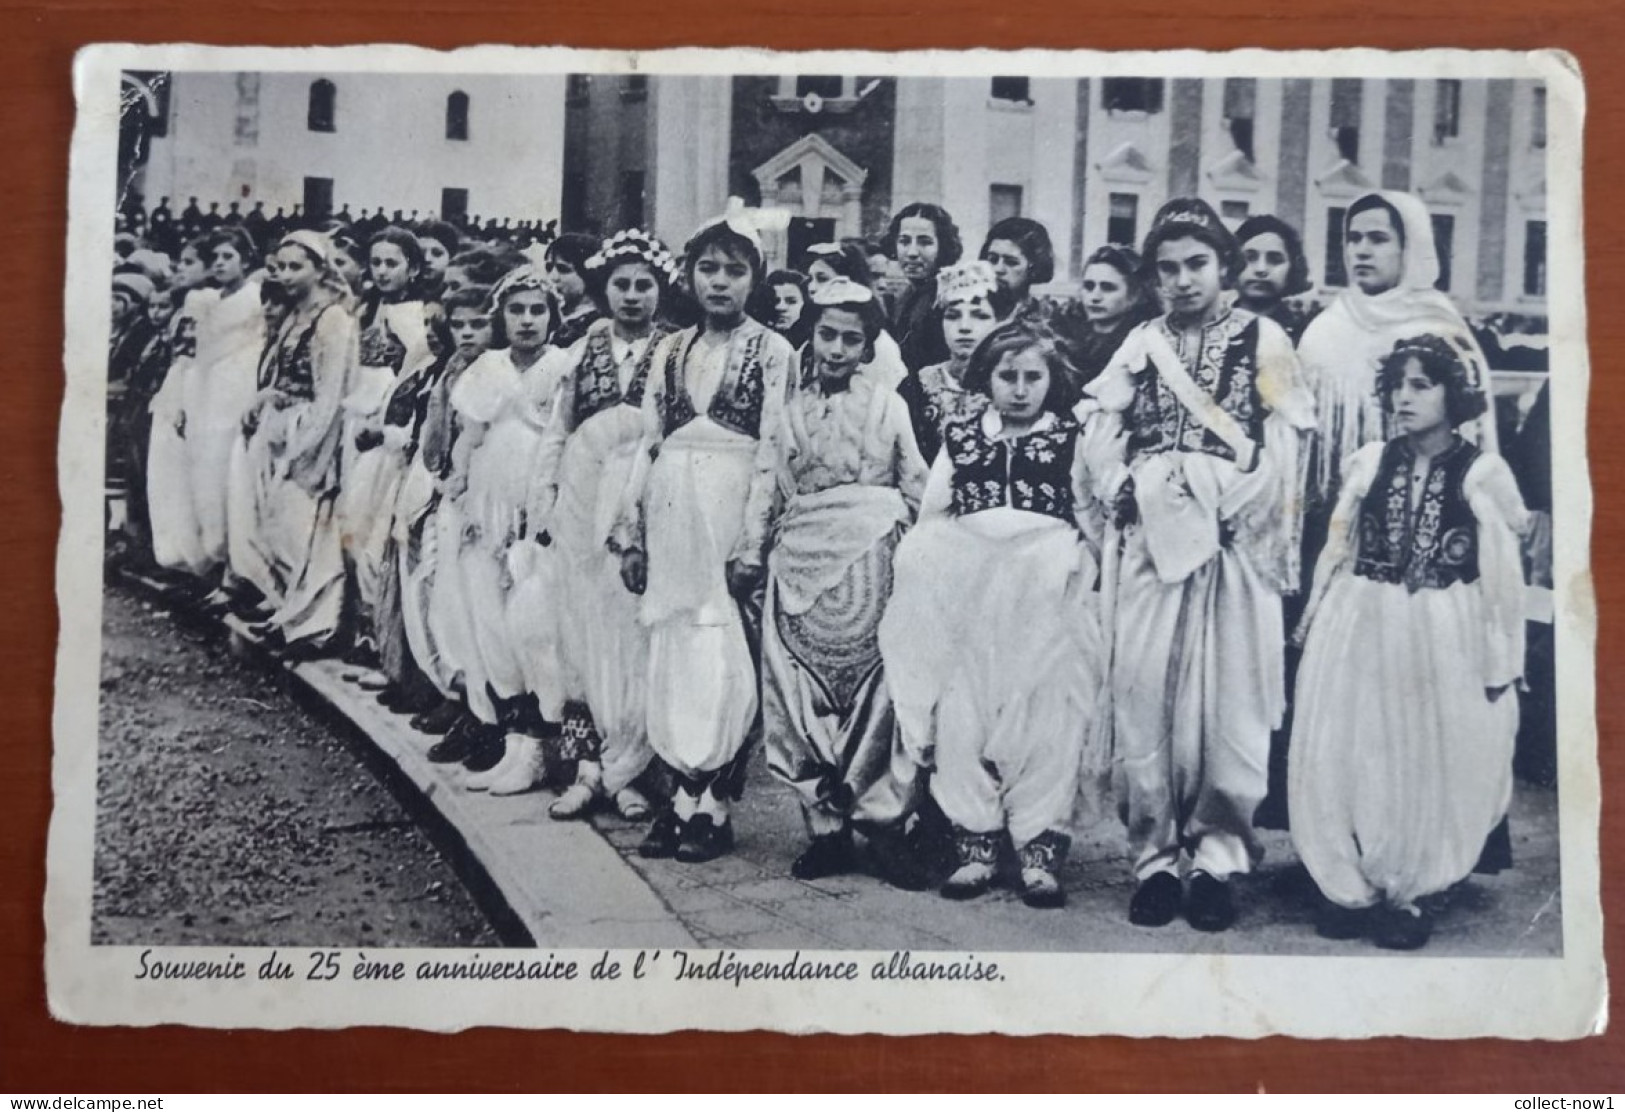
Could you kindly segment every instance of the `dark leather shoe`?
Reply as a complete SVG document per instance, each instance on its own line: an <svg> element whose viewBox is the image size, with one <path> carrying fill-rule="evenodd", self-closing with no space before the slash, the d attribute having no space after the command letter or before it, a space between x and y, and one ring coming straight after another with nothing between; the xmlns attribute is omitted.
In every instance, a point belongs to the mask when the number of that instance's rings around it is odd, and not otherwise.
<svg viewBox="0 0 1625 1112"><path fill-rule="evenodd" d="M1160 871L1139 883L1130 904L1129 919L1133 925L1147 927L1161 927L1170 923L1178 916L1183 898L1182 886L1176 874Z"/></svg>
<svg viewBox="0 0 1625 1112"><path fill-rule="evenodd" d="M505 732L498 727L482 723L477 732L475 741L469 753L462 761L463 766L468 772L478 773L488 771L500 763L506 752L507 745Z"/></svg>
<svg viewBox="0 0 1625 1112"><path fill-rule="evenodd" d="M872 868L878 878L892 887L907 891L925 891L933 886L934 878L926 864L916 852L910 839L898 828L889 827L871 834L868 840L868 848Z"/></svg>
<svg viewBox="0 0 1625 1112"><path fill-rule="evenodd" d="M433 763L443 764L461 762L471 753L478 738L479 722L473 715L460 708L458 716L445 733L444 737L427 751L426 756Z"/></svg>
<svg viewBox="0 0 1625 1112"><path fill-rule="evenodd" d="M843 829L839 832L815 836L806 850L795 859L790 868L791 876L803 880L814 880L847 873L853 871L855 864L855 854L850 832Z"/></svg>
<svg viewBox="0 0 1625 1112"><path fill-rule="evenodd" d="M681 841L675 853L676 860L686 863L704 863L725 855L734 848L734 837L731 822L725 822L719 825L711 815L697 814L684 825Z"/></svg>
<svg viewBox="0 0 1625 1112"><path fill-rule="evenodd" d="M444 734L460 717L462 709L456 702L446 701L433 709L412 718L409 723L413 729L430 734Z"/></svg>
<svg viewBox="0 0 1625 1112"><path fill-rule="evenodd" d="M1186 901L1185 918L1192 928L1205 932L1223 932L1235 923L1236 911L1230 884L1203 872L1196 872L1192 874Z"/></svg>
<svg viewBox="0 0 1625 1112"><path fill-rule="evenodd" d="M1315 916L1315 928L1318 936L1332 940L1352 940L1364 937L1372 927L1372 908L1347 908L1337 904L1322 896Z"/></svg>
<svg viewBox="0 0 1625 1112"><path fill-rule="evenodd" d="M1417 950L1425 946L1431 937L1432 923L1428 913L1416 908L1408 909L1390 906L1385 906L1377 912L1373 926L1373 939L1379 948L1403 951Z"/></svg>
<svg viewBox="0 0 1625 1112"><path fill-rule="evenodd" d="M639 855L646 858L657 859L674 857L681 843L683 835L683 824L674 811L669 809L661 812L654 819L645 837L638 847Z"/></svg>

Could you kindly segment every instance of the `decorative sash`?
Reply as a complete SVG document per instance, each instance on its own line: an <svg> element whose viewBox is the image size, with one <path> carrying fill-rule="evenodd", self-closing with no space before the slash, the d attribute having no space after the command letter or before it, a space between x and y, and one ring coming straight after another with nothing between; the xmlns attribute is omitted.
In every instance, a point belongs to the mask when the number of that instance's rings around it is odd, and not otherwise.
<svg viewBox="0 0 1625 1112"><path fill-rule="evenodd" d="M1258 447L1232 415L1192 379L1164 334L1158 328L1145 328L1144 335L1147 351L1152 364L1175 397L1190 415L1234 452L1237 465L1244 472L1251 472L1257 464Z"/></svg>

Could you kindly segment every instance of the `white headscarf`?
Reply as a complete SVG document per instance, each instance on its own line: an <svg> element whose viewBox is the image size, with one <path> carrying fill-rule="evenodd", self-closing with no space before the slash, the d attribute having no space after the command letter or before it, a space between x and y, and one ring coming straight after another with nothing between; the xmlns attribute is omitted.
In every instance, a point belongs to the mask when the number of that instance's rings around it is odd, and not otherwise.
<svg viewBox="0 0 1625 1112"><path fill-rule="evenodd" d="M1442 336L1461 349L1471 375L1489 393L1488 364L1453 299L1434 287L1441 269L1430 214L1421 199L1402 191L1373 192L1399 215L1403 237L1402 275L1395 286L1375 296L1351 284L1305 331L1297 352L1315 397L1320 434L1307 458L1306 492L1310 505L1329 506L1335 497L1346 458L1364 444L1389 438L1376 388L1376 376L1380 363L1400 340L1427 333ZM1485 416L1461 428L1464 437L1493 452L1497 447L1493 404Z"/></svg>

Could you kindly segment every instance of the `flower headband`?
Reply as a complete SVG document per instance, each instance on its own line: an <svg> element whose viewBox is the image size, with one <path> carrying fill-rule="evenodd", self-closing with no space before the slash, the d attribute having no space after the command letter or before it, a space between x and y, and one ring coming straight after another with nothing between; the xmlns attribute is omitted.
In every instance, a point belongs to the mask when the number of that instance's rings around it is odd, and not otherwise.
<svg viewBox="0 0 1625 1112"><path fill-rule="evenodd" d="M989 298L997 287L996 272L990 263L982 260L972 260L944 267L936 274L937 290L936 303L939 307L958 302Z"/></svg>
<svg viewBox="0 0 1625 1112"><path fill-rule="evenodd" d="M493 309L499 309L506 298L518 292L531 291L542 291L550 297L554 296L554 286L543 270L534 264L527 264L510 271L501 278L492 289L490 302Z"/></svg>
<svg viewBox="0 0 1625 1112"><path fill-rule="evenodd" d="M600 250L585 261L584 266L587 270L607 269L615 265L627 263L642 263L647 265L665 280L668 285L674 284L679 276L676 260L662 243L651 234L641 229L621 230L602 242Z"/></svg>

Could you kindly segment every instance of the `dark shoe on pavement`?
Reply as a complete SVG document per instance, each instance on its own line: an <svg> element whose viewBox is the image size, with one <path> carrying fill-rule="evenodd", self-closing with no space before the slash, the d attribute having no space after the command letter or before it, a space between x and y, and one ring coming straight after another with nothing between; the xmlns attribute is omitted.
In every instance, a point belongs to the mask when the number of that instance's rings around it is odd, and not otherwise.
<svg viewBox="0 0 1625 1112"><path fill-rule="evenodd" d="M1373 930L1373 938L1377 946L1386 949L1404 951L1421 949L1430 939L1432 927L1431 917L1418 907L1405 908L1388 905L1380 909L1376 914Z"/></svg>
<svg viewBox="0 0 1625 1112"><path fill-rule="evenodd" d="M1322 896L1315 917L1315 928L1318 936L1332 940L1352 940L1364 937L1372 927L1372 908L1349 908L1341 906Z"/></svg>
<svg viewBox="0 0 1625 1112"><path fill-rule="evenodd" d="M1186 901L1185 918L1192 928L1205 932L1221 932L1230 928L1236 920L1236 911L1230 883L1199 871L1192 874Z"/></svg>
<svg viewBox="0 0 1625 1112"><path fill-rule="evenodd" d="M661 812L656 816L638 850L639 856L654 859L675 857L683 836L683 824L674 811L668 809Z"/></svg>
<svg viewBox="0 0 1625 1112"><path fill-rule="evenodd" d="M430 734L444 734L458 719L463 711L460 705L449 700L443 702L433 709L412 718L409 723L413 729Z"/></svg>
<svg viewBox="0 0 1625 1112"><path fill-rule="evenodd" d="M906 891L925 891L933 885L932 873L921 860L909 838L896 826L872 832L868 839L868 849L872 867L876 876L890 886Z"/></svg>
<svg viewBox="0 0 1625 1112"><path fill-rule="evenodd" d="M957 867L940 888L940 895L947 899L960 900L972 899L986 892L994 880L1003 831L981 832L957 830L954 839Z"/></svg>
<svg viewBox="0 0 1625 1112"><path fill-rule="evenodd" d="M458 714L455 720L445 732L445 736L426 752L427 759L433 763L447 764L461 762L473 751L481 724L475 716L458 707Z"/></svg>
<svg viewBox="0 0 1625 1112"><path fill-rule="evenodd" d="M499 727L488 725L482 723L477 732L469 753L462 761L463 766L468 772L479 773L489 771L502 761L507 749L506 733Z"/></svg>
<svg viewBox="0 0 1625 1112"><path fill-rule="evenodd" d="M838 832L814 836L809 846L793 862L790 869L792 877L802 880L815 880L852 872L856 863L854 848L850 831L843 829Z"/></svg>
<svg viewBox="0 0 1625 1112"><path fill-rule="evenodd" d="M1172 872L1157 872L1139 883L1130 904L1129 919L1133 925L1145 927L1162 927L1172 922L1179 914L1183 900L1183 890L1179 878Z"/></svg>
<svg viewBox="0 0 1625 1112"><path fill-rule="evenodd" d="M1050 909L1063 907L1067 898L1059 880L1060 869L1070 845L1070 837L1057 831L1046 830L1020 849L1020 881L1023 902L1029 907Z"/></svg>
<svg viewBox="0 0 1625 1112"><path fill-rule="evenodd" d="M688 823L684 824L681 841L675 853L676 860L686 863L702 863L710 861L729 853L734 847L734 837L732 823L726 821L720 824L709 814L696 814Z"/></svg>

